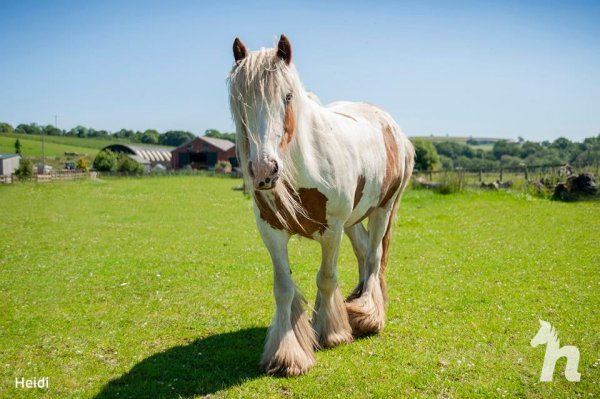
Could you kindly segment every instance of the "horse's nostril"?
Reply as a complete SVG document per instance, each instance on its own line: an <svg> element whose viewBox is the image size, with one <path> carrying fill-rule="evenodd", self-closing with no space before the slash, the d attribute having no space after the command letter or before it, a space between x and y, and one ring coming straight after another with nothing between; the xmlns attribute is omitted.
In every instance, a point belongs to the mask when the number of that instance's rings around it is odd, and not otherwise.
<svg viewBox="0 0 600 399"><path fill-rule="evenodd" d="M259 187L263 187L265 184L264 180L263 182L262 180L259 184Z"/></svg>
<svg viewBox="0 0 600 399"><path fill-rule="evenodd" d="M269 184L271 180L270 178L266 178L265 181L268 185Z"/></svg>
<svg viewBox="0 0 600 399"><path fill-rule="evenodd" d="M277 161L273 161L273 172L271 173L276 174L277 174L279 170L278 168L278 164Z"/></svg>

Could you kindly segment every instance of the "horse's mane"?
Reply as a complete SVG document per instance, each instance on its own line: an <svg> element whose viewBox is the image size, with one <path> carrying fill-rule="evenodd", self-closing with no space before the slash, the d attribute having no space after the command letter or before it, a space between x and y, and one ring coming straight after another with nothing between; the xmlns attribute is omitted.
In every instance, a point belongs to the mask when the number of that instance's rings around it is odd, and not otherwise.
<svg viewBox="0 0 600 399"><path fill-rule="evenodd" d="M260 140L258 133L252 130L253 122L248 119L257 117L255 111L259 102L264 106L268 116L269 123L282 117L285 105L283 101L290 90L293 94L292 103L295 113L300 113L301 103L300 99L305 93L293 64L287 64L277 57L275 49L263 49L249 54L235 65L228 76L229 98L232 115L236 128L236 150L246 184L251 186L251 181L246 170L249 160L251 141L258 145ZM274 204L270 204L281 224L286 227L290 227L290 221L286 220L284 214L291 216L297 224L299 215L309 218L305 210L297 200L297 194L294 189L297 173L295 163L292 157L292 147L298 144L293 139L287 150L278 152L283 165L280 171L280 183L275 186L274 193L285 212L278 212ZM251 190L253 196L256 194Z"/></svg>

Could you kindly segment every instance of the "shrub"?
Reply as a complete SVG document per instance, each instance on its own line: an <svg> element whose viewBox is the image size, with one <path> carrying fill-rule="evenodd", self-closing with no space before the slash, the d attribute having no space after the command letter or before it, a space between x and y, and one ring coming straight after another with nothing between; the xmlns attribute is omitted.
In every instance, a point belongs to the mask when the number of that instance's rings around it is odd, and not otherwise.
<svg viewBox="0 0 600 399"><path fill-rule="evenodd" d="M444 173L441 177L439 185L433 187L434 192L445 195L453 193L460 192L464 190L466 186L466 180L463 172L458 172L456 173Z"/></svg>
<svg viewBox="0 0 600 399"><path fill-rule="evenodd" d="M33 165L31 161L26 159L22 159L20 162L19 167L16 169L15 174L18 178L20 180L25 180L30 179L33 175Z"/></svg>
<svg viewBox="0 0 600 399"><path fill-rule="evenodd" d="M228 173L232 171L232 167L230 162L224 161L219 161L215 166L215 172L220 173Z"/></svg>
<svg viewBox="0 0 600 399"><path fill-rule="evenodd" d="M89 171L89 162L87 159L83 158L79 158L76 162L76 168L85 172Z"/></svg>
<svg viewBox="0 0 600 399"><path fill-rule="evenodd" d="M118 154L117 159L117 171L122 172L140 174L144 172L144 168L143 165L128 156L124 154Z"/></svg>
<svg viewBox="0 0 600 399"><path fill-rule="evenodd" d="M117 161L117 157L115 153L109 150L101 150L97 155L93 163L93 168L98 171L112 172L117 170L118 165Z"/></svg>

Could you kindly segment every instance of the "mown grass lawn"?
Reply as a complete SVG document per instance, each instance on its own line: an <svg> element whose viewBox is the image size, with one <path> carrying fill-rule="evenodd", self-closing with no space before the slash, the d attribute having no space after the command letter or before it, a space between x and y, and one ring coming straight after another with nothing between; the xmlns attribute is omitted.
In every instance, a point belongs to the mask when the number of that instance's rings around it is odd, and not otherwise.
<svg viewBox="0 0 600 399"><path fill-rule="evenodd" d="M207 395L219 397L433 397L448 398L499 397L522 398L597 397L600 389L600 202L563 204L509 193L473 192L443 196L424 191L409 191L404 198L394 232L388 269L389 302L388 323L382 334L358 340L352 344L317 353L317 366L306 376L288 379L262 376L258 363L266 330L273 312L270 260L255 228L250 201L232 189L239 181L206 177L185 176L0 186L0 397L186 398ZM580 351L581 383L570 383L563 377L564 360L559 363L552 383L539 383L545 347L531 348L528 343L537 331L540 317L557 327L562 345L576 345ZM290 250L293 277L312 302L316 293L315 278L320 256L317 243L293 239ZM357 270L349 242L345 238L339 261L342 290L347 293L355 283ZM15 377L49 377L50 389L40 391L15 389Z"/></svg>

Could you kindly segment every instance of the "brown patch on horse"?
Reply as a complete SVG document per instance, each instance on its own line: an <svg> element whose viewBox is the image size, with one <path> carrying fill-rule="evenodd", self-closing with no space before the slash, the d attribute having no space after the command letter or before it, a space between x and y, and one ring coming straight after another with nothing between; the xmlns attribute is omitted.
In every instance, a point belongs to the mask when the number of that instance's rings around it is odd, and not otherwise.
<svg viewBox="0 0 600 399"><path fill-rule="evenodd" d="M353 206L354 210L360 201L363 195L363 191L365 186L366 180L364 176L360 175L358 178L357 182L357 186L355 192Z"/></svg>
<svg viewBox="0 0 600 399"><path fill-rule="evenodd" d="M281 147L286 147L290 143L294 136L295 132L295 115L294 110L291 104L288 104L285 109L284 122L284 135L282 140L280 144Z"/></svg>
<svg viewBox="0 0 600 399"><path fill-rule="evenodd" d="M292 50L291 45L288 38L283 34L282 34L278 43L277 50L277 55L280 59L284 60L287 65L291 64L292 56Z"/></svg>
<svg viewBox="0 0 600 399"><path fill-rule="evenodd" d="M238 63L246 57L248 52L245 46L241 41L240 39L236 37L233 44L233 52L235 61Z"/></svg>
<svg viewBox="0 0 600 399"><path fill-rule="evenodd" d="M275 229L282 230L284 227L276 216L266 196L261 192L255 190L254 195L255 202L260 212L260 217L268 224Z"/></svg>
<svg viewBox="0 0 600 399"><path fill-rule="evenodd" d="M401 166L398 154L398 146L391 127L387 124L383 129L382 128L386 154L386 172L382 184L379 207L384 207L398 190L402 182Z"/></svg>
<svg viewBox="0 0 600 399"><path fill-rule="evenodd" d="M315 188L301 188L295 193L288 188L286 188L303 209L305 214L298 212L292 216L289 211L283 207L280 199L276 192L273 193L274 199L271 203L261 191L255 191L255 201L259 209L261 218L275 229L281 230L285 229L291 234L299 234L310 239L316 233L324 233L328 226L327 224L326 211L327 197ZM276 216L276 213L280 214L288 224L286 228Z"/></svg>

